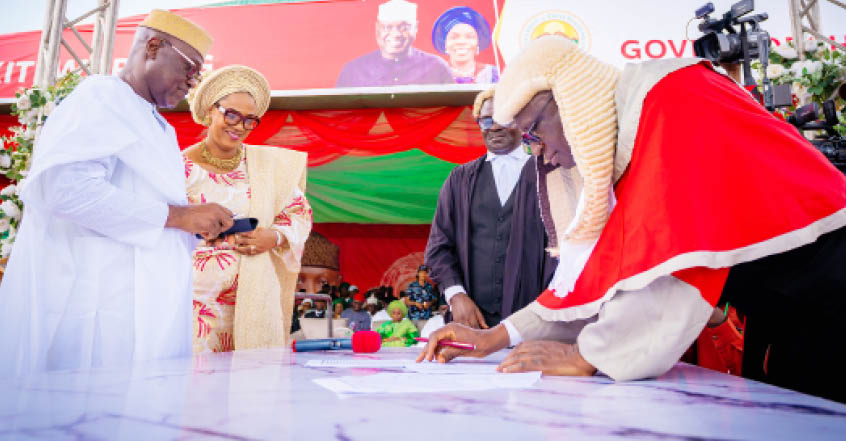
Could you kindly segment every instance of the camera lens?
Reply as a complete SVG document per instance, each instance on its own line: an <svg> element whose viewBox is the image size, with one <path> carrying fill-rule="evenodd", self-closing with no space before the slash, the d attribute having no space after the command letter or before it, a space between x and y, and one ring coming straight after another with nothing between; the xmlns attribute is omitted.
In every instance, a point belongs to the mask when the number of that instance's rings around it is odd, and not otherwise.
<svg viewBox="0 0 846 441"><path fill-rule="evenodd" d="M741 52L739 37L732 34L727 35L719 33L710 33L694 41L694 51L697 56L705 58L718 63L727 63L736 61L739 57Z"/></svg>

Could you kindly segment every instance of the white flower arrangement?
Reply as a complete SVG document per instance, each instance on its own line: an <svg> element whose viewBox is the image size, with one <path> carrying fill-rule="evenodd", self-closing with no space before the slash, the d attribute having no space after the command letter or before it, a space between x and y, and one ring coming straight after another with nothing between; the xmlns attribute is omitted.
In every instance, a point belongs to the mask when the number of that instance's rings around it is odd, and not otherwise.
<svg viewBox="0 0 846 441"><path fill-rule="evenodd" d="M20 223L22 214L23 204L17 196L17 187L12 183L0 192L0 199L2 199L2 203L0 203L0 258L7 258L12 248Z"/></svg>
<svg viewBox="0 0 846 441"><path fill-rule="evenodd" d="M805 47L805 60L799 60L799 55L791 42L772 47L767 68L767 75L774 84L790 84L794 99L794 106L789 109L793 111L798 107L814 102L821 104L828 99L834 99L836 107L841 111L846 103L842 97L838 97L838 92L846 80L846 54L823 41L813 40ZM846 135L846 121L841 115L841 124L835 127L841 134ZM761 65L756 62L753 67L757 76L761 76Z"/></svg>
<svg viewBox="0 0 846 441"><path fill-rule="evenodd" d="M24 89L16 93L16 101L12 105L12 114L17 115L20 125L9 128L13 135L0 137L0 174L14 182L0 191L0 208L0 259L5 258L9 255L21 221L23 203L18 197L18 188L15 183L26 176L35 139L39 129L61 100L67 96L79 82L82 77L73 73L69 73L57 81L55 85L49 87L45 90L35 87Z"/></svg>

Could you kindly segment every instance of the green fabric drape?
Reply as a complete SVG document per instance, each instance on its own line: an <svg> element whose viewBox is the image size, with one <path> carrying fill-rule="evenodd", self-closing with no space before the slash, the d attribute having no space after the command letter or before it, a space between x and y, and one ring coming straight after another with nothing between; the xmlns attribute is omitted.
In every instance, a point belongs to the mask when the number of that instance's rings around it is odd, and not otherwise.
<svg viewBox="0 0 846 441"><path fill-rule="evenodd" d="M455 165L428 155L416 149L382 156L359 157L347 156L325 165L308 169L307 197L314 211L314 222L402 224L428 224L432 221L440 188Z"/></svg>

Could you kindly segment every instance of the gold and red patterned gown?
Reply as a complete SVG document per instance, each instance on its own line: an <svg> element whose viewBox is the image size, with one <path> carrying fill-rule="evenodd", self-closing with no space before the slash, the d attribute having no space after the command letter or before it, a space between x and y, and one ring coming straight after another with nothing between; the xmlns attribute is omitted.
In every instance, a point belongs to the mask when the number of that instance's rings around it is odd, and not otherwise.
<svg viewBox="0 0 846 441"><path fill-rule="evenodd" d="M201 241L193 253L193 312L194 316L193 347L194 353L233 351L233 323L241 253L231 249L210 247ZM212 173L184 157L188 199L190 203L200 203L213 202L221 204L230 210L238 217L246 216L249 210L251 193L247 174L246 155L236 169L228 173ZM288 268L298 268L304 245L311 227L312 211L303 193L299 188L295 188L291 200L275 218L271 228L280 232L287 240L287 244L269 251L280 254Z"/></svg>

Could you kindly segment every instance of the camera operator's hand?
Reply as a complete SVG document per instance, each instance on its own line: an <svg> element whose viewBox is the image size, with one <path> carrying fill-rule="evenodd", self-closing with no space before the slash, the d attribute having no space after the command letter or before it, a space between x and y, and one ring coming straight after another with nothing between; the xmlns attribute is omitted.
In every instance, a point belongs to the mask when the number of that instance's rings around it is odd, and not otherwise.
<svg viewBox="0 0 846 441"><path fill-rule="evenodd" d="M215 238L222 232L230 228L233 224L232 214L231 211L216 203L180 206L170 205L167 220L165 224L165 228L174 228L195 234L200 234L203 239L210 240Z"/></svg>
<svg viewBox="0 0 846 441"><path fill-rule="evenodd" d="M482 314L478 307L466 293L459 293L450 298L450 307L454 321L476 329L488 329L489 327L486 323Z"/></svg>

